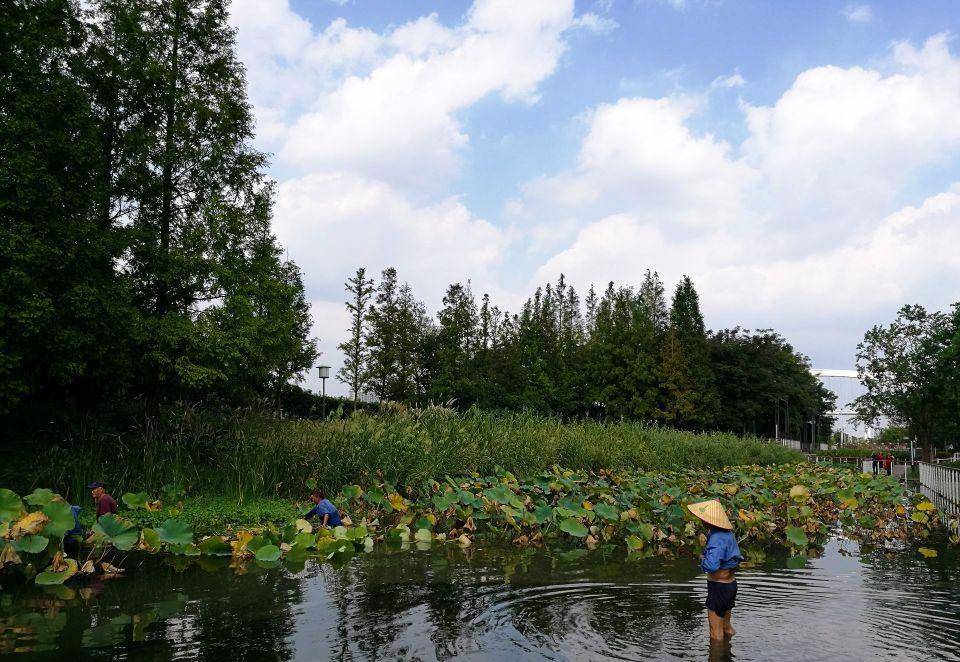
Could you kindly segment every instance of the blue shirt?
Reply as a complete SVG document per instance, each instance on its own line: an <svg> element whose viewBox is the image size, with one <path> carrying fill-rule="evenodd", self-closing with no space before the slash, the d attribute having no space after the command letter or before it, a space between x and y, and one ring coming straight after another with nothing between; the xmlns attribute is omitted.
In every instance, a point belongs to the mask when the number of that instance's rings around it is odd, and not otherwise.
<svg viewBox="0 0 960 662"><path fill-rule="evenodd" d="M743 559L735 537L731 530L711 529L709 534L700 565L701 569L709 574L722 569L736 569Z"/></svg>
<svg viewBox="0 0 960 662"><path fill-rule="evenodd" d="M306 514L305 518L308 519L315 517L322 519L324 515L329 515L328 525L333 526L338 526L342 525L342 521L340 517L339 512L335 506L327 499L323 499L318 503Z"/></svg>
<svg viewBox="0 0 960 662"><path fill-rule="evenodd" d="M79 512L81 511L81 507L77 505L71 505L70 507L74 520L74 527L63 535L70 536L82 537L83 532L83 528L79 520Z"/></svg>

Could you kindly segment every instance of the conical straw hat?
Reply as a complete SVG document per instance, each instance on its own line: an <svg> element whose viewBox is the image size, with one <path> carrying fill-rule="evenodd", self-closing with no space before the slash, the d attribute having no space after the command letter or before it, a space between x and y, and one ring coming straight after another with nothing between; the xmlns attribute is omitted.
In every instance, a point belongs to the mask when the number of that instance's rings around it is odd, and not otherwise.
<svg viewBox="0 0 960 662"><path fill-rule="evenodd" d="M716 500L710 500L688 505L690 512L705 522L716 527L729 530L733 528L731 523L722 505Z"/></svg>

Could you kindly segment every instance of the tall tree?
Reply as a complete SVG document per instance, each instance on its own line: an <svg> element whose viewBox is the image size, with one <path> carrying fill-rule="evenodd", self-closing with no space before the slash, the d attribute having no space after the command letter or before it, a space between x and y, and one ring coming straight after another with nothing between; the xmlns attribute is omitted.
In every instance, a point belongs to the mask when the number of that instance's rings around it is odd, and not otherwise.
<svg viewBox="0 0 960 662"><path fill-rule="evenodd" d="M481 341L478 312L469 282L465 286L457 282L449 286L443 300L443 306L438 314L439 324L436 354L436 370L431 391L436 399L443 402L453 400L463 407L477 401L478 389L476 367L476 354ZM489 324L489 313L484 323Z"/></svg>
<svg viewBox="0 0 960 662"><path fill-rule="evenodd" d="M366 269L361 267L345 284L345 288L351 298L345 303L351 319L348 339L337 346L344 355L344 362L337 375L338 379L349 387L355 403L359 400L360 394L365 392L369 378L368 366L369 350L366 344L366 333L370 300L374 291L373 280L366 277Z"/></svg>
<svg viewBox="0 0 960 662"><path fill-rule="evenodd" d="M123 384L132 372L129 340L134 324L128 293L112 267L118 252L118 228L100 225L97 221L100 138L92 101L84 82L86 31L75 2L68 0L10 0L0 12L0 411L14 407L22 398L38 395L92 397Z"/></svg>
<svg viewBox="0 0 960 662"><path fill-rule="evenodd" d="M255 315L256 306L247 306L254 282L264 291L300 285L283 266L269 226L274 188L264 175L266 156L252 148L253 118L246 96L244 70L235 53L235 34L228 22L228 0L100 0L93 5L93 24L98 26L96 54L109 74L96 86L103 140L102 186L112 187L104 207L126 227L130 242L122 263L143 318L143 390L160 396L202 394L230 390L223 361L237 344L230 330L209 325L228 320L235 326L244 309ZM282 374L289 365L302 364L312 348L299 323L253 321L249 317L242 325L248 329L285 327L298 334L288 346L290 356L272 355L272 367L252 367L245 381L256 382L259 374ZM296 317L298 313L277 306L262 306L263 313ZM233 308L219 315L217 307Z"/></svg>
<svg viewBox="0 0 960 662"><path fill-rule="evenodd" d="M669 367L669 376L665 382L673 385L665 389L663 411L668 412L677 426L691 428L705 428L710 426L718 412L719 404L711 366L707 336L699 303L699 297L690 278L685 275L675 290L670 311L670 329L672 336L669 340L670 346L664 348L663 362ZM680 392L679 388L687 388L690 392ZM679 371L684 374L673 374Z"/></svg>
<svg viewBox="0 0 960 662"><path fill-rule="evenodd" d="M920 444L925 459L931 459L935 447L953 438L960 430L960 423L956 413L960 404L960 375L957 357L960 353L960 305L955 307L952 315L935 311L930 313L920 305L905 305L890 326L877 325L867 332L857 350L857 368L859 377L867 392L854 401L859 419L872 423L881 417L887 417L892 423L905 426Z"/></svg>

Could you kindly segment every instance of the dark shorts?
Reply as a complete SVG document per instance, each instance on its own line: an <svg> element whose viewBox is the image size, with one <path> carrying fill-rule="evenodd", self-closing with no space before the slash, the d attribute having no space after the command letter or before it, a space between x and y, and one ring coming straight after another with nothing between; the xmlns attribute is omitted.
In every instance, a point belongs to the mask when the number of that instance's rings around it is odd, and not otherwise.
<svg viewBox="0 0 960 662"><path fill-rule="evenodd" d="M735 580L729 583L708 581L708 590L706 602L707 609L714 612L720 617L724 617L728 611L734 608L737 591L737 583Z"/></svg>

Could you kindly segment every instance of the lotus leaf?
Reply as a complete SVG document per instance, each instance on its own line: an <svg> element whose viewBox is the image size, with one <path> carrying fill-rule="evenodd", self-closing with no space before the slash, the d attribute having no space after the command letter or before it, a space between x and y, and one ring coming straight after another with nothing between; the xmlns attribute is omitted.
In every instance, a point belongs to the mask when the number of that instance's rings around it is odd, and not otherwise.
<svg viewBox="0 0 960 662"><path fill-rule="evenodd" d="M30 554L36 554L45 550L48 544L48 538L38 535L28 535L14 542L14 546L18 552Z"/></svg>
<svg viewBox="0 0 960 662"><path fill-rule="evenodd" d="M0 521L14 521L20 518L24 514L25 510L23 503L19 496L11 490L4 488L0 488Z"/></svg>
<svg viewBox="0 0 960 662"><path fill-rule="evenodd" d="M916 510L924 512L935 511L937 507L929 501L925 501L920 503L915 506Z"/></svg>
<svg viewBox="0 0 960 662"><path fill-rule="evenodd" d="M65 501L50 501L44 506L42 511L48 520L43 529L43 533L50 538L62 538L66 533L74 528L75 522L72 509Z"/></svg>
<svg viewBox="0 0 960 662"><path fill-rule="evenodd" d="M605 503L598 503L594 508L594 512L600 517L609 521L619 521L619 513L616 508Z"/></svg>
<svg viewBox="0 0 960 662"><path fill-rule="evenodd" d="M281 556L281 550L275 545L270 544L262 546L258 549L255 555L256 560L263 562L273 562L279 560Z"/></svg>
<svg viewBox="0 0 960 662"><path fill-rule="evenodd" d="M787 539L793 547L806 547L809 543L808 539L804 530L795 526L787 526L785 531Z"/></svg>
<svg viewBox="0 0 960 662"><path fill-rule="evenodd" d="M45 488L37 488L30 494L24 497L24 501L33 506L45 506L58 496L52 490Z"/></svg>
<svg viewBox="0 0 960 662"><path fill-rule="evenodd" d="M919 547L918 552L926 558L934 558L938 556L938 554L936 550L924 547Z"/></svg>
<svg viewBox="0 0 960 662"><path fill-rule="evenodd" d="M128 520L124 519L112 514L106 514L101 516L93 528L94 532L104 541L109 543L118 549L125 551L131 549L138 541L139 535L134 524Z"/></svg>
<svg viewBox="0 0 960 662"><path fill-rule="evenodd" d="M159 533L155 529L149 528L144 528L141 532L141 539L140 548L150 551L158 551L161 545L161 541Z"/></svg>
<svg viewBox="0 0 960 662"><path fill-rule="evenodd" d="M360 486L356 485L347 485L342 488L341 494L348 499L357 499L363 495L363 491Z"/></svg>
<svg viewBox="0 0 960 662"><path fill-rule="evenodd" d="M132 493L129 492L122 495L121 500L128 508L133 509L143 508L145 509L149 501L149 496L146 492Z"/></svg>
<svg viewBox="0 0 960 662"><path fill-rule="evenodd" d="M10 538L17 540L24 536L38 534L50 519L40 511L28 513L11 525L10 530Z"/></svg>
<svg viewBox="0 0 960 662"><path fill-rule="evenodd" d="M303 519L296 519L295 526L297 533L312 533L314 527L307 520Z"/></svg>
<svg viewBox="0 0 960 662"><path fill-rule="evenodd" d="M793 485L790 490L790 497L794 499L801 500L806 500L810 495L810 491L806 486L802 485Z"/></svg>
<svg viewBox="0 0 960 662"><path fill-rule="evenodd" d="M267 537L260 533L259 535L253 536L248 542L246 546L247 550L255 555L259 550L262 547L272 543Z"/></svg>
<svg viewBox="0 0 960 662"><path fill-rule="evenodd" d="M587 527L577 519L570 517L560 522L559 529L575 537L585 537L588 533Z"/></svg>
<svg viewBox="0 0 960 662"><path fill-rule="evenodd" d="M433 535L430 529L422 528L417 530L414 537L416 541L421 542L431 542L433 539Z"/></svg>
<svg viewBox="0 0 960 662"><path fill-rule="evenodd" d="M911 515L910 519L915 522L921 524L926 524L929 520L929 516L924 512L914 511Z"/></svg>
<svg viewBox="0 0 960 662"><path fill-rule="evenodd" d="M201 556L201 551L198 546L191 543L183 544L168 544L168 551L172 554L190 557Z"/></svg>
<svg viewBox="0 0 960 662"><path fill-rule="evenodd" d="M37 575L35 581L39 585L57 585L62 584L78 572L78 564L76 560L68 558L64 558L61 564L54 563L45 571Z"/></svg>
<svg viewBox="0 0 960 662"><path fill-rule="evenodd" d="M626 542L627 546L630 551L637 551L643 549L644 545L644 541L636 535L631 535L626 538Z"/></svg>
<svg viewBox="0 0 960 662"><path fill-rule="evenodd" d="M3 543L2 551L0 549L0 570L7 564L20 565L21 560L13 544Z"/></svg>
<svg viewBox="0 0 960 662"><path fill-rule="evenodd" d="M193 542L193 534L188 524L180 520L171 518L166 520L161 527L156 530L162 542L172 545L187 545Z"/></svg>
<svg viewBox="0 0 960 662"><path fill-rule="evenodd" d="M206 538L199 543L197 547L202 554L213 556L229 556L232 552L230 545L221 537L212 536Z"/></svg>

